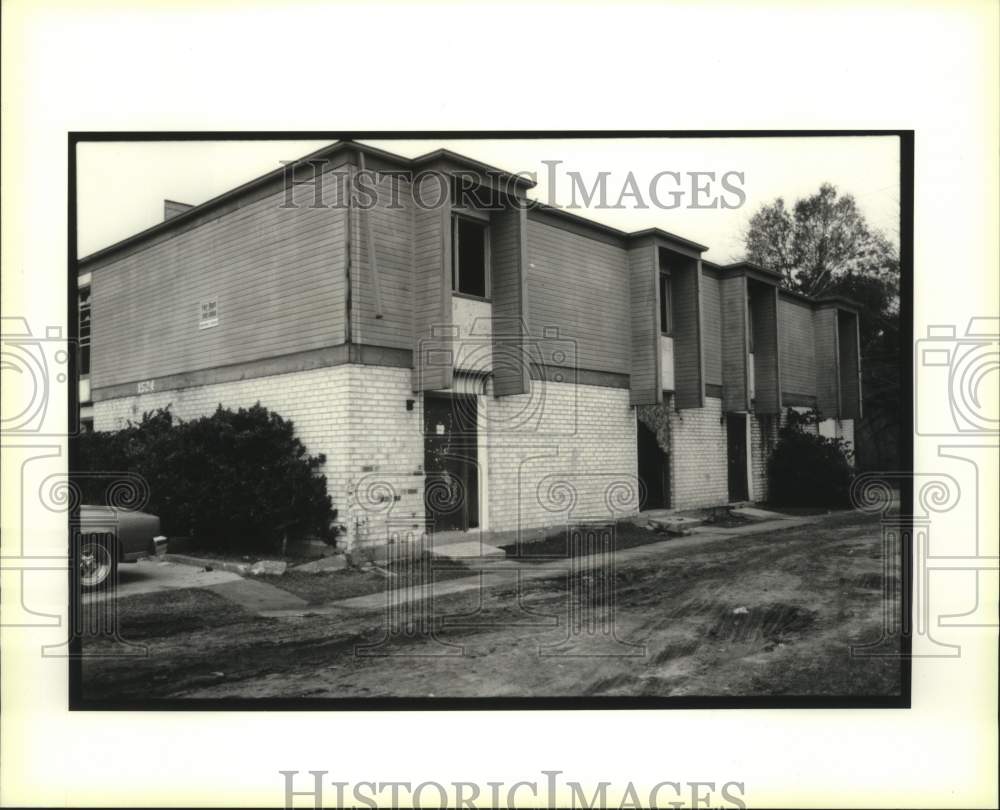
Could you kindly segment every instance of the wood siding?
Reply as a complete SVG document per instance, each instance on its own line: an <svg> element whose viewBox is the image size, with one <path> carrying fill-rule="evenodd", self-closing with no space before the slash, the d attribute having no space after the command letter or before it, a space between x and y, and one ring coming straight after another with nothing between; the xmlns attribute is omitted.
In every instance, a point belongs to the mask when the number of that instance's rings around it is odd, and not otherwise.
<svg viewBox="0 0 1000 810"><path fill-rule="evenodd" d="M753 320L754 346L755 412L761 414L774 414L782 412L779 368L778 313L778 292L776 287L756 284L752 285L751 298L751 313Z"/></svg>
<svg viewBox="0 0 1000 810"><path fill-rule="evenodd" d="M451 330L451 231L450 204L447 199L441 205L431 208L415 206L413 215L414 227L413 249L414 253L414 315L414 356L413 386L415 391L450 388L453 374ZM439 181L437 176L426 176L421 181L420 197L429 201L437 200Z"/></svg>
<svg viewBox="0 0 1000 810"><path fill-rule="evenodd" d="M490 238L493 315L493 351L494 394L501 397L529 392L530 380L528 360L524 352L525 333L527 329L525 318L526 244L526 208L518 207L492 213Z"/></svg>
<svg viewBox="0 0 1000 810"><path fill-rule="evenodd" d="M562 353L571 348L576 358L573 364L582 369L616 372L629 369L631 360L630 299L628 292L628 263L625 249L534 220L528 212L528 324L532 337L540 341L543 355L549 356L550 343L555 345L557 333Z"/></svg>
<svg viewBox="0 0 1000 810"><path fill-rule="evenodd" d="M858 419L862 418L862 403L859 352L859 329L858 316L851 312L841 311L838 317L838 338L841 396L841 418Z"/></svg>
<svg viewBox="0 0 1000 810"><path fill-rule="evenodd" d="M678 409L701 408L704 403L704 396L700 301L701 293L700 261L690 260L678 263L672 275L672 298L674 369L674 401Z"/></svg>
<svg viewBox="0 0 1000 810"><path fill-rule="evenodd" d="M414 208L409 181L400 177L394 180L386 176L379 181L376 207L366 210L356 206L352 212L354 226L351 298L352 342L361 344L408 349L413 347L414 301L413 279L414 255ZM369 252L369 243L374 244L376 275ZM376 317L376 303L381 307L381 317ZM393 199L393 182L397 183L395 194L398 199Z"/></svg>
<svg viewBox="0 0 1000 810"><path fill-rule="evenodd" d="M840 400L840 376L839 363L837 310L833 308L823 308L815 311L814 315L815 367L817 408L825 418L840 418L841 409Z"/></svg>
<svg viewBox="0 0 1000 810"><path fill-rule="evenodd" d="M722 342L723 404L724 411L749 411L747 324L747 293L746 278L740 275L721 279L719 283L723 323Z"/></svg>
<svg viewBox="0 0 1000 810"><path fill-rule="evenodd" d="M808 303L789 299L779 294L778 312L780 321L779 330L780 337L781 389L784 394L790 393L800 397L815 397L817 388L815 343L813 322L814 312Z"/></svg>
<svg viewBox="0 0 1000 810"><path fill-rule="evenodd" d="M706 385L722 386L722 318L719 279L707 272L702 272L702 325L705 378Z"/></svg>
<svg viewBox="0 0 1000 810"><path fill-rule="evenodd" d="M660 363L659 292L656 245L651 242L628 250L631 353L630 401L632 405L654 404L662 401L662 391L663 383Z"/></svg>
<svg viewBox="0 0 1000 810"><path fill-rule="evenodd" d="M296 187L293 208L282 208L284 191L278 191L98 267L93 272L92 291L93 337L91 384L93 389L311 350L345 342L345 210L334 208L313 208L313 187ZM218 326L199 329L200 302L217 300ZM324 203L334 204L337 189L332 181L324 184Z"/></svg>

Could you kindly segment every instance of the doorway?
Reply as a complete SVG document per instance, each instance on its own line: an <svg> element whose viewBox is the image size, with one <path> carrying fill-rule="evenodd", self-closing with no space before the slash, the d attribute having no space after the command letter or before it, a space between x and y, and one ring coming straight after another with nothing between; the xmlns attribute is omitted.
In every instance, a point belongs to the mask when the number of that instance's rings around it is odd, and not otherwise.
<svg viewBox="0 0 1000 810"><path fill-rule="evenodd" d="M477 442L477 397L468 395L424 394L424 440L425 508L428 525L434 531L466 531L479 525Z"/></svg>
<svg viewBox="0 0 1000 810"><path fill-rule="evenodd" d="M728 413L727 418L727 442L728 482L729 498L730 502L740 502L749 500L748 493L747 436L747 414L741 413Z"/></svg>
<svg viewBox="0 0 1000 810"><path fill-rule="evenodd" d="M669 508L669 458L658 443L656 433L644 424L641 420L637 420L637 460L638 476L644 493L640 504L640 510L659 509Z"/></svg>

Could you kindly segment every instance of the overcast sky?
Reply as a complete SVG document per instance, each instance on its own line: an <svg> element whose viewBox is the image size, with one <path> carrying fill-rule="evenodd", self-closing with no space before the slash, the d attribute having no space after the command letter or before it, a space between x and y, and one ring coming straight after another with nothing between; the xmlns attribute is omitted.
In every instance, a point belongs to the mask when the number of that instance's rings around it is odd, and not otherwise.
<svg viewBox="0 0 1000 810"><path fill-rule="evenodd" d="M574 140L365 141L371 145L409 157L444 147L511 172L536 172L538 185L530 194L548 203L553 198L546 161L561 161L556 168L554 201L567 206L572 198L571 172L577 172L588 188L606 171L607 203L616 204L631 172L646 208L640 208L634 196L622 198L623 209L582 209L574 212L629 232L655 226L708 246L707 258L724 264L742 256L742 233L751 215L762 204L782 195L788 203L814 192L826 181L855 196L868 221L898 244L899 190L898 140L893 137L846 137L842 138L781 138ZM90 143L78 144L78 254L82 257L161 221L164 198L196 205L325 145L327 141L286 141L228 142ZM739 208L688 208L692 200L692 172L715 172L716 181L708 186L710 195L734 204L739 198L719 185L726 172L740 172L743 180L730 176L730 184L741 188L746 198ZM673 190L683 191L682 207L666 210L654 206L649 185L660 172L680 172L680 186L671 175L662 176L656 185L661 203L667 203ZM703 176L697 180L703 187L708 180Z"/></svg>

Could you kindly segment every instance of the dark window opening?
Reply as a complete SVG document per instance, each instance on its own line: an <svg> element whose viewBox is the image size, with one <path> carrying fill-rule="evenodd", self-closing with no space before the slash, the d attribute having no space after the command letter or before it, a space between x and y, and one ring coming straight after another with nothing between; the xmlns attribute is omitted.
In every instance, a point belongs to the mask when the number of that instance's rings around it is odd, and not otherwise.
<svg viewBox="0 0 1000 810"><path fill-rule="evenodd" d="M751 302L748 302L748 314L747 318L748 322L748 351L750 354L754 354L755 333L754 324L755 320L754 315L754 308Z"/></svg>
<svg viewBox="0 0 1000 810"><path fill-rule="evenodd" d="M673 329L671 276L667 273L661 272L659 278L659 303L660 307L659 316L660 330L663 335L672 335Z"/></svg>
<svg viewBox="0 0 1000 810"><path fill-rule="evenodd" d="M79 294L79 305L78 309L79 319L78 335L79 339L79 375L89 375L90 371L91 336L91 309L90 296L91 290L90 286L80 287Z"/></svg>
<svg viewBox="0 0 1000 810"><path fill-rule="evenodd" d="M488 244L487 223L463 217L454 217L453 222L453 250L452 287L453 291L482 298L489 298L488 261Z"/></svg>

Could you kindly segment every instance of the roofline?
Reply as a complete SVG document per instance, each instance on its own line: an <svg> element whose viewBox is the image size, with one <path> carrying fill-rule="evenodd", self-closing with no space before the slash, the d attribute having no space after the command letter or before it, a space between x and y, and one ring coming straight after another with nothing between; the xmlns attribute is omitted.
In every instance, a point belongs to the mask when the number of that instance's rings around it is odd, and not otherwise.
<svg viewBox="0 0 1000 810"><path fill-rule="evenodd" d="M448 162L510 181L517 187L528 189L535 187L536 183L520 175L511 173L444 148L437 149L414 158L409 158L352 140L341 140L325 146L185 210L147 228L78 259L77 266L81 271L95 263L148 240L175 231L184 230L187 225L213 210L234 202L260 188L283 179L289 166L299 166L317 160L329 160L339 155L362 154L411 170L417 170L436 161ZM531 199L530 207L626 242L644 237L653 236L700 254L710 249L706 246L656 227L627 232L557 207Z"/></svg>
<svg viewBox="0 0 1000 810"><path fill-rule="evenodd" d="M625 241L633 240L650 236L655 236L688 248L700 253L709 250L708 247L656 227L648 228L632 232L628 232L569 211L563 208L532 200L528 210L536 210L542 213L564 218L580 225L606 234Z"/></svg>
<svg viewBox="0 0 1000 810"><path fill-rule="evenodd" d="M537 183L524 177L460 154L444 148L440 148L411 159L407 159L411 166L415 168L439 160L453 162L487 174L494 174L504 179L512 181L515 185L527 189L534 188ZM392 153L384 153L388 155Z"/></svg>
<svg viewBox="0 0 1000 810"><path fill-rule="evenodd" d="M777 286L779 295L809 303L814 308L824 305L834 305L849 309L860 315L862 308L860 303L846 296L840 295L826 295L814 297L783 286ZM780 276L781 274L776 271L765 268L753 262L743 261L722 265L706 259L702 259L702 267L720 273L730 270L737 270L745 266L760 272Z"/></svg>

